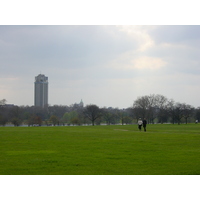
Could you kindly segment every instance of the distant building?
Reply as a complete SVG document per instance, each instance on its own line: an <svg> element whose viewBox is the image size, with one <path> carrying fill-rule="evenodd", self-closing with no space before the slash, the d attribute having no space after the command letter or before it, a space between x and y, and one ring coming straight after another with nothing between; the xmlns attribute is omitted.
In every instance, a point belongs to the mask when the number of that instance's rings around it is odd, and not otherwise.
<svg viewBox="0 0 200 200"><path fill-rule="evenodd" d="M78 110L78 109L82 109L84 106L82 99L81 98L81 102L79 103L75 103L71 106L73 106L73 109Z"/></svg>
<svg viewBox="0 0 200 200"><path fill-rule="evenodd" d="M34 94L34 105L40 107L45 107L43 106L48 105L48 77L44 76L46 75L40 74L39 75L35 77L35 81L34 85L35 83Z"/></svg>
<svg viewBox="0 0 200 200"><path fill-rule="evenodd" d="M81 103L80 101L79 106L83 108L84 106L82 99L81 98Z"/></svg>

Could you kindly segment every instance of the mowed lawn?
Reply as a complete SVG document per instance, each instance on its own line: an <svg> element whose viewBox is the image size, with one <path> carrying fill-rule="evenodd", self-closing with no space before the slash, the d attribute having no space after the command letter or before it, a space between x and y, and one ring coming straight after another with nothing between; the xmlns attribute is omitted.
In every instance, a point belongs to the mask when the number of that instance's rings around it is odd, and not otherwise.
<svg viewBox="0 0 200 200"><path fill-rule="evenodd" d="M136 125L131 125L91 126L57 127L0 127L0 174L3 175L94 175L200 175L200 124L165 125L147 125L147 132L139 132Z"/></svg>

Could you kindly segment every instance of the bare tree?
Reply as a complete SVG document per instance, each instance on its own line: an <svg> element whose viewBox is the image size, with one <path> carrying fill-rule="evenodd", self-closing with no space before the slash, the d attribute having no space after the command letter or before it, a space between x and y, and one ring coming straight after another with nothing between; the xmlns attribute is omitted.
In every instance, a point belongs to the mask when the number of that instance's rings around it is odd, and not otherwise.
<svg viewBox="0 0 200 200"><path fill-rule="evenodd" d="M184 114L183 112L184 108L182 103L176 103L175 108L175 118L180 126L181 119L183 118Z"/></svg>
<svg viewBox="0 0 200 200"><path fill-rule="evenodd" d="M148 96L141 96L143 97L139 97L134 101L133 108L137 113L137 117L139 118L140 117L145 118L146 115L147 117L148 109L149 101Z"/></svg>
<svg viewBox="0 0 200 200"><path fill-rule="evenodd" d="M101 112L99 107L95 105L87 105L84 110L83 112L85 116L86 117L91 121L93 126L94 126L95 120L101 117Z"/></svg>
<svg viewBox="0 0 200 200"><path fill-rule="evenodd" d="M164 123L162 122L167 121L168 117L167 108L168 100L165 96L161 95L156 95L156 105L158 109L157 118L158 116L158 120L160 123Z"/></svg>
<svg viewBox="0 0 200 200"><path fill-rule="evenodd" d="M135 114L137 117L137 118L141 117L143 118L147 118L149 122L154 123L154 121L157 115L157 102L160 96L152 94L154 95L143 96L138 98L136 98L138 99L134 102L133 107Z"/></svg>
<svg viewBox="0 0 200 200"><path fill-rule="evenodd" d="M0 99L0 106L5 105L7 101L6 99L2 99L1 101Z"/></svg>
<svg viewBox="0 0 200 200"><path fill-rule="evenodd" d="M195 109L195 116L194 114L196 121L197 119L200 123L200 107L199 107Z"/></svg>
<svg viewBox="0 0 200 200"><path fill-rule="evenodd" d="M183 103L185 104L182 104L183 113L183 117L185 120L186 125L188 122L188 118L189 118L193 115L194 111L194 108L190 105Z"/></svg>
<svg viewBox="0 0 200 200"><path fill-rule="evenodd" d="M168 112L170 117L171 117L171 120L174 125L175 121L175 101L172 99L171 98L168 102L167 107Z"/></svg>
<svg viewBox="0 0 200 200"><path fill-rule="evenodd" d="M149 118L149 122L152 123L154 123L154 121L156 117L158 109L157 110L157 106L156 102L157 103L156 99L156 95L152 94L154 95L151 95L147 96L148 101L147 108L148 113L147 116Z"/></svg>

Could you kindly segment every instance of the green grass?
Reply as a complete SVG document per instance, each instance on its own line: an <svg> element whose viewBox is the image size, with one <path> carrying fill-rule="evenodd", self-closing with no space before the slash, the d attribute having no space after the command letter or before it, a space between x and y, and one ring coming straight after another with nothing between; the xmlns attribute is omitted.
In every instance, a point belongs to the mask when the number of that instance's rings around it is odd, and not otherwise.
<svg viewBox="0 0 200 200"><path fill-rule="evenodd" d="M47 175L51 174L60 175L113 175L183 175L200 175L200 124L189 124L187 125L147 125L147 132L139 132L136 125L118 126L101 126L59 127L0 127L0 175L26 175L30 174Z"/></svg>

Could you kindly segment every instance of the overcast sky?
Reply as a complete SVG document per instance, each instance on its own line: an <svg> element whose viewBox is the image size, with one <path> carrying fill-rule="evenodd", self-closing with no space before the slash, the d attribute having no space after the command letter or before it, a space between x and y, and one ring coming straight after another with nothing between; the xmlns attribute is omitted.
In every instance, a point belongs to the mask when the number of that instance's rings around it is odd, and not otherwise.
<svg viewBox="0 0 200 200"><path fill-rule="evenodd" d="M49 80L49 105L70 105L74 103L79 103L82 98L84 105L95 104L99 106L126 108L132 106L134 100L140 96L152 94L161 94L178 102L190 104L196 107L200 106L200 26L111 26L107 25L87 26L74 26L68 25L64 26L0 26L0 99L6 99L8 104L25 105L34 105L34 80L37 75L41 73L47 76Z"/></svg>

